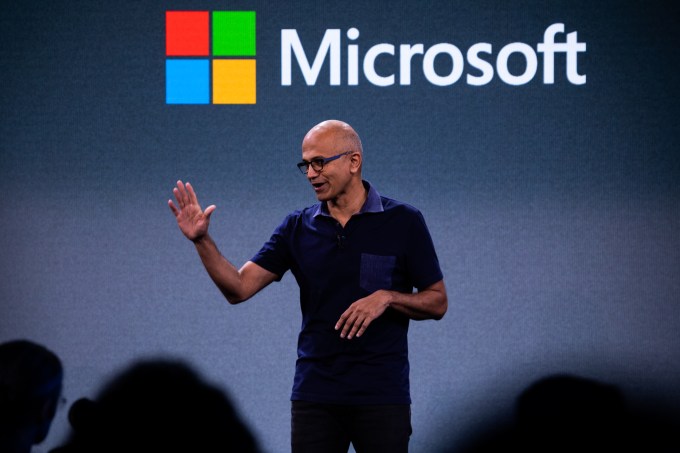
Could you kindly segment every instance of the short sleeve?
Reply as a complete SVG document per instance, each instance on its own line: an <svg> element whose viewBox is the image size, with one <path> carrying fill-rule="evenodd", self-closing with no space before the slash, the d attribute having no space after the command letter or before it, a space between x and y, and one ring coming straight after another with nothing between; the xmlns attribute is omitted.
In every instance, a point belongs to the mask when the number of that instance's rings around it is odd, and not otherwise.
<svg viewBox="0 0 680 453"><path fill-rule="evenodd" d="M419 290L421 290L443 279L443 275L430 233L425 222L423 215L418 211L416 211L409 231L407 253L407 268L415 287Z"/></svg>
<svg viewBox="0 0 680 453"><path fill-rule="evenodd" d="M289 215L275 230L268 241L262 247L253 257L251 261L265 269L277 275L277 281L281 280L282 276L291 268L291 256L289 243L290 231L290 227L293 215Z"/></svg>

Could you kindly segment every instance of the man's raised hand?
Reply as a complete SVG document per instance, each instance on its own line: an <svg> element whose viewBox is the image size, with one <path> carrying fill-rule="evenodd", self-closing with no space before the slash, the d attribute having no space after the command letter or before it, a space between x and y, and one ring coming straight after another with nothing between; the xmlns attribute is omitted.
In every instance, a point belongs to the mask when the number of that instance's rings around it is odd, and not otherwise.
<svg viewBox="0 0 680 453"><path fill-rule="evenodd" d="M194 242L199 240L207 234L211 214L216 209L216 205L210 205L203 211L200 206L193 188L188 181L185 185L181 180L177 182L177 187L173 189L173 193L177 202L178 206L175 205L172 200L168 200L168 205L175 216L179 227L183 234L189 239Z"/></svg>

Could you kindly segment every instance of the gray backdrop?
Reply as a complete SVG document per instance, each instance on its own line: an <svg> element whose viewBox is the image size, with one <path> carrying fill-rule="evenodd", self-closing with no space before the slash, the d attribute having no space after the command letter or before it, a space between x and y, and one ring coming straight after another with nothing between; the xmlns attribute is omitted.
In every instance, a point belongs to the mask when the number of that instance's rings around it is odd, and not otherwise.
<svg viewBox="0 0 680 453"><path fill-rule="evenodd" d="M195 1L61 2L8 0L0 8L0 256L0 341L21 337L44 343L62 357L66 371L64 394L70 400L95 395L103 381L137 358L165 356L182 358L230 394L268 452L283 452L289 449L289 401L300 318L295 281L289 274L244 305L229 307L206 275L191 244L182 237L166 204L176 179L192 181L204 205L217 204L211 227L220 249L238 265L250 258L289 211L314 203L314 194L296 168L303 134L322 119L335 118L350 122L363 137L366 176L381 193L416 205L424 214L437 247L451 306L443 321L413 322L410 335L414 432L411 445L416 453L459 444L491 419L510 413L515 396L535 379L553 373L568 372L618 385L630 401L675 412L680 406L680 306L680 166L677 119L679 19L677 3L660 1L475 1L359 1L339 2ZM537 49L547 26L562 22L588 49L578 55L578 70L588 82L577 86L565 78L565 54L555 55L555 84L543 84L542 53L534 80L522 86L509 86L497 76L480 88L466 83L466 74L480 74L467 63L461 80L450 86L434 86L425 79L415 56L411 86L376 87L361 74L358 86L343 84L330 87L326 61L315 86L308 86L294 63L292 86L281 86L281 29L296 29L311 61L326 29L342 29L344 60L349 27L357 27L360 58L375 44L453 43L464 53L476 42L492 43L493 54L481 56L493 64L502 46L518 41ZM165 105L165 10L255 10L257 15L257 105ZM42 452L62 442L68 429L65 410L59 412ZM396 73L399 58L382 55L376 65L380 74ZM526 67L520 53L510 58L510 71L520 75ZM443 55L436 60L439 75L452 71L452 62Z"/></svg>

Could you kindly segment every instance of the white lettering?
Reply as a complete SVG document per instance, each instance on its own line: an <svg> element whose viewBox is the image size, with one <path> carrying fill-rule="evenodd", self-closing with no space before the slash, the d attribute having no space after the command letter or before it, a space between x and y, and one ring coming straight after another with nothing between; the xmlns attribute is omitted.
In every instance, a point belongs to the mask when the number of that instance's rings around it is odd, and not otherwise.
<svg viewBox="0 0 680 453"><path fill-rule="evenodd" d="M506 83L512 85L522 85L531 81L536 73L538 65L536 54L529 45L521 43L511 43L502 48L498 55L496 67L499 77ZM519 53L523 54L526 60L526 68L524 73L518 76L511 74L508 69L507 65L509 57L513 53Z"/></svg>
<svg viewBox="0 0 680 453"><path fill-rule="evenodd" d="M470 47L467 52L467 60L473 68L478 69L483 73L479 76L475 76L468 73L466 77L467 83L474 86L481 86L489 83L493 79L494 71L492 65L479 57L479 53L486 53L490 55L492 54L492 45L488 43L477 43Z"/></svg>
<svg viewBox="0 0 680 453"><path fill-rule="evenodd" d="M469 47L464 57L460 49L452 43L437 43L426 49L423 44L400 44L398 57L399 85L411 86L414 56L423 54L422 67L423 75L432 84L438 86L449 86L455 84L465 72L466 61L472 71L466 74L466 84L474 86L481 86L491 83L496 72L503 83L516 86L527 84L534 79L538 70L538 53L542 54L543 64L543 84L555 84L555 54L564 52L566 63L566 77L570 84L581 85L586 84L586 75L578 72L578 54L586 51L586 42L578 42L578 35L576 31L566 34L565 42L556 42L556 35L565 33L565 25L559 22L547 27L543 35L543 42L536 44L536 49L525 43L513 42L502 47L497 55L494 68L492 56L493 47L491 43L479 42ZM341 85L342 48L340 29L326 29L311 65L295 29L282 29L281 34L281 82L285 87L292 84L292 67L295 60L307 85L315 85L326 60L328 60L329 84L333 86ZM376 68L376 60L382 55L395 56L395 44L381 43L369 48L363 56L363 77L373 85L383 87L395 85L396 74L381 75ZM347 29L347 86L359 86L361 76L360 72L361 50L358 41L360 33L356 27ZM449 74L438 74L435 68L435 62L442 54L451 58L452 66ZM525 62L524 71L519 74L512 74L508 66L513 54L521 54Z"/></svg>
<svg viewBox="0 0 680 453"><path fill-rule="evenodd" d="M423 44L416 44L412 46L407 44L400 45L400 85L411 85L411 61L413 56L415 55L424 53L424 48Z"/></svg>
<svg viewBox="0 0 680 453"><path fill-rule="evenodd" d="M375 69L375 60L379 54L385 54L394 55L394 46L390 44L379 44L370 48L365 55L363 65L364 73L368 81L377 86L389 86L394 84L395 75L383 76L378 75Z"/></svg>
<svg viewBox="0 0 680 453"><path fill-rule="evenodd" d="M577 40L577 32L575 31L567 35L567 64L566 71L569 82L575 85L581 85L586 83L586 74L582 75L578 74L578 69L577 52L586 52L586 43L579 43Z"/></svg>
<svg viewBox="0 0 680 453"><path fill-rule="evenodd" d="M544 84L554 84L554 54L557 52L565 52L567 55L567 63L566 70L568 80L573 84L580 85L586 83L586 75L578 75L577 64L577 52L585 52L586 48L586 43L577 43L577 32L568 33L566 43L555 43L555 34L564 32L564 24L557 23L550 26L545 30L543 43L537 44L537 51L543 53L544 79Z"/></svg>
<svg viewBox="0 0 680 453"><path fill-rule="evenodd" d="M359 45L352 44L348 46L348 66L347 70L348 78L348 85L353 86L358 85L359 81L359 63L358 65ZM348 39L353 41L357 39L360 35L359 30L355 28L348 29L347 35Z"/></svg>
<svg viewBox="0 0 680 453"><path fill-rule="evenodd" d="M292 70L291 49L294 54L307 85L313 85L315 84L326 56L330 53L330 85L340 85L341 81L340 68L341 63L340 48L340 29L328 29L325 33L314 60L312 66L310 66L307 58L297 33L296 29L285 29L281 31L281 48L282 58L281 69L282 85L286 86L292 84Z"/></svg>
<svg viewBox="0 0 680 453"><path fill-rule="evenodd" d="M444 43L433 45L425 54L423 61L423 70L426 78L435 85L442 86L446 86L451 85L458 81L462 75L464 67L464 60L461 52L455 45ZM451 58L453 63L452 72L446 76L440 76L435 72L434 65L434 61L437 55L443 53L448 54Z"/></svg>

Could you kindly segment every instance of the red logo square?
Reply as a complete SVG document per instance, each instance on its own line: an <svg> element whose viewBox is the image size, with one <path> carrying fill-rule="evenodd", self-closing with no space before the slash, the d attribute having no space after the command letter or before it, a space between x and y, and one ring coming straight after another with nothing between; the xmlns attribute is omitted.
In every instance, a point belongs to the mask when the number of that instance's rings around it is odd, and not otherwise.
<svg viewBox="0 0 680 453"><path fill-rule="evenodd" d="M166 11L166 56L209 56L209 11Z"/></svg>

